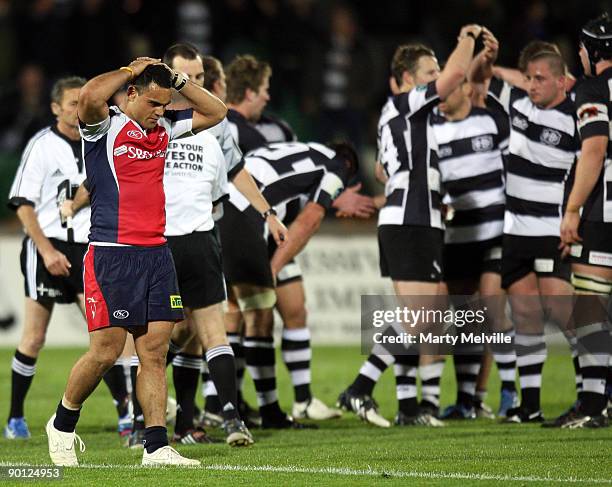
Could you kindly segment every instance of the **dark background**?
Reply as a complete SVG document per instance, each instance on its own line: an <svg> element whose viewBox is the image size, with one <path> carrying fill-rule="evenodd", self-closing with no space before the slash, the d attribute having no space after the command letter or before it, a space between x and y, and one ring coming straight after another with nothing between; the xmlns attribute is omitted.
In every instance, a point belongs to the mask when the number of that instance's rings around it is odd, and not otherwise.
<svg viewBox="0 0 612 487"><path fill-rule="evenodd" d="M341 2L323 0L0 0L0 192L7 194L22 149L29 138L42 127L52 122L47 98L51 84L59 75L74 74L89 77L127 64L140 54L160 57L165 49L175 41L187 41L227 63L237 54L251 53L270 62L273 68L270 111L288 120L302 140L322 140L339 135L348 136L363 152L374 145L376 119L388 92L388 66L394 49L400 42L421 41L433 47L442 62L453 48L461 24L480 23L490 28L500 40L499 64L514 66L521 48L533 38L557 42L575 76L582 75L577 63L578 31L585 21L610 7L611 0L514 0L357 0ZM348 54L340 100L331 108L325 94L334 79L329 62L339 41Z"/></svg>

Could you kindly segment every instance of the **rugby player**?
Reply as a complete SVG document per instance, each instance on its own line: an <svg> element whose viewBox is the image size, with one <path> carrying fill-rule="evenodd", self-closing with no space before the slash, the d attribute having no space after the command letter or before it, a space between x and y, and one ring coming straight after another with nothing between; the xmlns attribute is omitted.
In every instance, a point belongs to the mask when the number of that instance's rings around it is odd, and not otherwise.
<svg viewBox="0 0 612 487"><path fill-rule="evenodd" d="M431 154L433 141L429 139L428 120L434 106L462 84L473 56L475 42L482 32L482 26L470 25L461 29L457 45L441 72L433 50L421 45L407 45L398 47L393 58L391 87L394 94L383 108L378 127L378 160L382 169L377 171L386 182L384 206L379 213L378 230L381 274L391 278L397 295L411 296L420 295L436 296L441 293L443 232L440 191L440 178L436 160ZM338 405L357 414L366 421L382 427L390 426L389 422L379 414L371 392L384 370L394 361L398 361L395 367L399 407L395 421L397 425L425 424L431 426L441 426L434 409L443 364L435 361L429 364L424 378L430 388L428 395L431 403L420 409L416 401L416 368L419 363L418 353L394 356L388 352L376 349L367 359L354 382L339 396ZM405 132L411 142L406 144Z"/></svg>
<svg viewBox="0 0 612 487"><path fill-rule="evenodd" d="M70 226L60 221L60 205L85 178L77 116L77 106L79 91L86 81L78 76L58 79L51 91L51 109L57 120L56 124L39 131L27 145L9 195L9 207L16 211L26 233L21 252L21 267L25 282L25 312L23 333L12 362L11 399L9 418L3 434L8 439L29 438L30 434L24 416L24 402L35 372L37 358L44 344L50 319L55 303L76 303L85 316L82 275L82 266L89 229L89 210L73 219ZM128 397L122 362L118 360L103 377L117 406L120 435L129 435Z"/></svg>
<svg viewBox="0 0 612 487"><path fill-rule="evenodd" d="M165 358L173 325L184 318L172 257L165 240L165 201L163 182L165 155L169 141L191 131L195 133L219 123L226 115L225 105L215 97L156 59L140 57L128 66L95 77L83 87L79 98L78 113L91 196L91 225L90 242L84 263L84 281L88 327L90 334L90 349L72 369L64 395L46 426L51 460L55 465L78 466L76 449L84 450L84 445L75 432L82 404L123 349L128 330L132 333L140 363L137 394L143 410L146 427L142 463L146 465L199 465L200 461L184 458L169 445L165 423L166 384ZM194 109L178 111L165 111L171 100L172 89L179 91ZM108 107L107 102L124 83L129 83L126 102L120 107Z"/></svg>
<svg viewBox="0 0 612 487"><path fill-rule="evenodd" d="M519 407L508 409L505 420L514 423L540 422L544 420L540 407L540 395L542 371L547 352L544 337L544 323L548 318L566 333L571 324L571 292L569 262L563 258L559 249L561 216L567 180L579 149L574 105L566 94L565 63L557 51L535 50L530 57L523 56L526 70L519 86L515 87L497 78L491 78L489 94L509 115L511 128L506 170L506 196L502 264L502 285L509 295L516 334L515 344L521 389L521 403ZM492 59L477 56L472 74L477 82L492 76Z"/></svg>
<svg viewBox="0 0 612 487"><path fill-rule="evenodd" d="M612 154L609 146L611 125L610 112L612 108L610 82L612 78L612 19L606 14L587 23L580 33L580 57L585 73L589 78L578 86L576 92L576 102L578 126L581 142L581 153L576 165L575 179L567 204L561 226L561 238L566 252L572 257L572 283L577 296L574 312L576 334L579 345L579 357L583 386L582 392L579 396L579 406L574 413L557 418L557 425L572 428L597 428L609 426L609 419L605 411L612 386L610 373L612 345L609 308L612 291L612 166Z"/></svg>
<svg viewBox="0 0 612 487"><path fill-rule="evenodd" d="M277 400L274 350L272 338L275 276L305 245L318 228L325 213L348 180L357 171L357 155L345 143L328 147L318 144L291 143L271 144L251 152L246 157L246 167L258 184L263 195L289 228L289 242L280 248L268 238L263 218L268 216L259 214L237 190L231 187L229 203L225 205L224 216L220 222L225 274L228 282L232 286L245 322L245 338L244 345L247 368L254 380L263 428L302 428L303 424L295 422L281 410ZM244 252L242 244L245 240L253 243L250 253Z"/></svg>
<svg viewBox="0 0 612 487"><path fill-rule="evenodd" d="M340 411L329 407L313 395L311 389L311 359L310 332L307 326L307 316L305 304L305 293L301 271L296 261L292 260L280 272L276 279L276 308L283 322L283 330L281 346L283 360L289 371L294 389L294 402L292 414L295 418L330 419L340 416ZM227 85L228 97L228 117L238 144L245 153L272 142L290 142L296 140L296 136L286 123L263 113L269 98L268 92L271 70L269 65L251 56L237 56L228 67ZM337 209L345 216L369 217L375 210L371 198L357 194L361 185L355 185L340 194L333 202L333 208ZM234 329L238 324L238 315L234 312L231 316L236 317L227 324ZM228 308L235 311L234 300L230 299Z"/></svg>

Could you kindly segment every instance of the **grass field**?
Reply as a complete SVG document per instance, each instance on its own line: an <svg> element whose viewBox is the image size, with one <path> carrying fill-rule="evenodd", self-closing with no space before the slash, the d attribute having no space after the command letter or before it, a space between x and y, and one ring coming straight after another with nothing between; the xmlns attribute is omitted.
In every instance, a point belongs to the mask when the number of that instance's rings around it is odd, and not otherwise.
<svg viewBox="0 0 612 487"><path fill-rule="evenodd" d="M131 480L162 486L171 485L352 485L545 485L576 483L581 485L612 484L612 428L601 430L546 430L534 425L505 425L489 420L450 423L444 429L417 427L381 429L363 423L352 415L346 415L340 420L322 424L319 430L279 432L254 431L257 443L249 449L231 449L224 444L183 446L180 451L203 462L202 469L147 469L138 467L142 453L121 448L115 430L116 414L107 390L103 384L86 403L77 431L87 445L86 453L80 455L81 469L66 469L61 485L128 485ZM49 349L44 351L37 365L37 373L26 404L26 415L33 438L26 442L0 439L0 465L23 464L49 465L44 425L60 398L69 369L82 351L75 349ZM328 403L334 402L339 392L352 380L363 358L356 347L319 347L314 350L313 389L316 395ZM543 408L546 416L551 417L561 412L573 401L573 372L569 355L550 355L544 370ZM394 416L396 405L392 374L387 372L375 392L383 414L390 419ZM8 413L11 349L0 349L0 413ZM282 405L289 410L292 392L286 370L279 365L279 386ZM454 400L455 388L451 379L452 369L448 366L443 381L443 406ZM497 408L498 382L494 377L490 384L489 405ZM252 383L248 382L245 387L247 398L254 404Z"/></svg>

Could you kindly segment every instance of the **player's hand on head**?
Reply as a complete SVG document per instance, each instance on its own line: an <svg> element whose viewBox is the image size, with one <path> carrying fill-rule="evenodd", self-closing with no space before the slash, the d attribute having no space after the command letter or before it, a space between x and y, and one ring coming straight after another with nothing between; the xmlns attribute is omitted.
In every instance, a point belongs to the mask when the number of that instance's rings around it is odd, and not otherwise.
<svg viewBox="0 0 612 487"><path fill-rule="evenodd" d="M276 215L271 215L267 217L268 228L278 247L282 247L287 243L289 238L289 234L288 230L284 224L280 220Z"/></svg>
<svg viewBox="0 0 612 487"><path fill-rule="evenodd" d="M160 63L161 59L158 58L142 57L137 58L129 64L129 68L133 71L133 77L136 77L140 75L148 65Z"/></svg>
<svg viewBox="0 0 612 487"><path fill-rule="evenodd" d="M55 249L50 250L42 255L45 266L50 273L55 276L69 276L70 272L71 265L66 256L62 253Z"/></svg>
<svg viewBox="0 0 612 487"><path fill-rule="evenodd" d="M499 49L499 42L495 37L492 32L485 27L484 26L482 32L482 36L484 47L484 54L488 61L492 62L496 60Z"/></svg>

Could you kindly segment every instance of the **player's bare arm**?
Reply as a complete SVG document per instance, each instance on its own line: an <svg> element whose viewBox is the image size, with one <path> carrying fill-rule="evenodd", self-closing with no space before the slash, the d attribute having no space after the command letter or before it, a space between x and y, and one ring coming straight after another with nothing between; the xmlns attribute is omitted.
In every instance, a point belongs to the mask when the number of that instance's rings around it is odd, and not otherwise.
<svg viewBox="0 0 612 487"><path fill-rule="evenodd" d="M69 276L71 265L65 255L57 250L55 248L50 241L44 234L39 224L34 208L29 205L21 205L17 210L17 215L23 225L25 232L33 241L44 261L45 266L50 273L55 276Z"/></svg>
<svg viewBox="0 0 612 487"><path fill-rule="evenodd" d="M172 80L174 89L181 92L180 93L194 110L192 126L192 132L196 133L214 126L221 122L225 117L227 113L227 108L221 100L204 88L191 81L181 73L172 70L173 74Z"/></svg>
<svg viewBox="0 0 612 487"><path fill-rule="evenodd" d="M289 227L289 239L287 244L277 249L274 254L271 260L271 267L273 276L276 276L281 269L304 248L307 243L312 236L318 229L325 215L325 210L323 206L313 202L309 202L300 213L295 220Z"/></svg>
<svg viewBox="0 0 612 487"><path fill-rule="evenodd" d="M561 238L564 249L564 254L568 253L570 244L581 240L578 234L578 228L580 221L580 209L584 204L595 186L601 173L609 139L605 136L592 136L582 142L581 153L577 163L574 183L568 201L565 213L561 225Z"/></svg>
<svg viewBox="0 0 612 487"><path fill-rule="evenodd" d="M255 182L249 172L243 168L236 175L232 181L236 187L256 210L263 215L272 207L259 190ZM289 238L289 234L288 230L285 226L275 214L270 213L266 217L266 221L270 232L278 246L286 245Z"/></svg>
<svg viewBox="0 0 612 487"><path fill-rule="evenodd" d="M467 25L462 28L459 35L457 45L449 57L445 66L436 82L436 90L441 99L445 99L463 80L467 74L472 60L476 39L481 35L483 28L478 25Z"/></svg>
<svg viewBox="0 0 612 487"><path fill-rule="evenodd" d="M90 203L90 193L86 188L84 184L81 184L77 190L74 198L65 200L62 204L60 208L60 213L63 218L72 217L81 209L89 205Z"/></svg>
<svg viewBox="0 0 612 487"><path fill-rule="evenodd" d="M109 110L107 101L124 85L142 73L142 72L148 65L157 63L161 60L147 57L139 57L127 66L95 77L88 82L81 90L79 95L78 112L79 120L87 124L95 124L105 120L108 116Z"/></svg>

